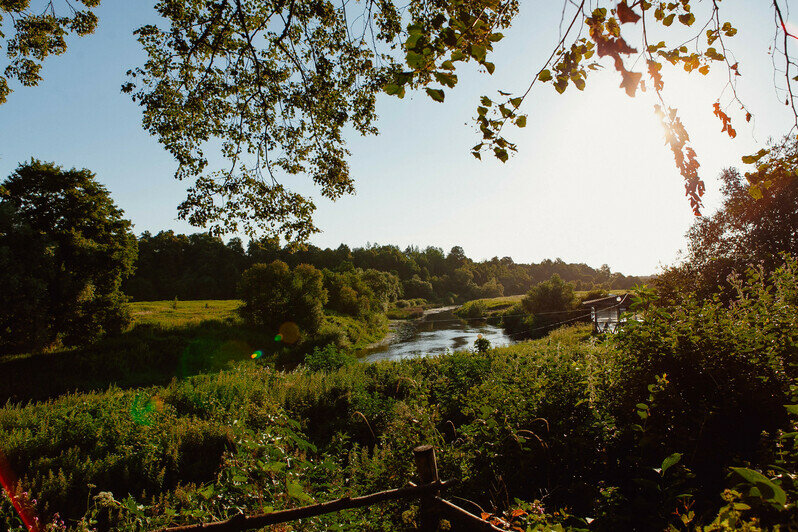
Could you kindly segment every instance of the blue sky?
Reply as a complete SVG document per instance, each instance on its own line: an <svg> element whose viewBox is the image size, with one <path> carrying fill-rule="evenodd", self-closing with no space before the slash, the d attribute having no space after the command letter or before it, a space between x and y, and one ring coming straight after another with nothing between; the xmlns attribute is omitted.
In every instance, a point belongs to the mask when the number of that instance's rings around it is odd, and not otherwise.
<svg viewBox="0 0 798 532"><path fill-rule="evenodd" d="M524 1L520 15L493 56L497 71L492 77L465 68L458 86L441 105L415 93L401 101L384 95L378 101L380 136L350 138L351 164L358 193L333 203L317 195L308 177L285 178L286 186L316 197L316 224L324 231L310 240L318 246L361 246L370 242L450 248L460 244L472 259L510 256L520 263L555 258L611 268L628 274L647 274L675 261L693 217L653 108L650 94L630 100L618 86L619 78L610 68L591 77L584 93L571 88L561 97L547 84L536 88L522 109L530 115L527 128L510 132L520 151L504 165L488 157L480 163L468 151L479 140L471 120L481 94L494 95L497 89L522 90L556 43L561 3L547 2L536 11ZM197 230L177 219L176 209L189 185L174 180L175 161L141 127L141 110L119 91L127 70L145 60L131 32L142 24L158 22L150 2L106 2L99 8L100 26L93 36L71 40L67 54L47 60L39 87L17 89L0 108L0 178L9 175L19 163L33 157L70 167L85 167L95 172L135 225L136 232L170 229L186 233ZM775 88L769 47L773 40L773 22L766 4L730 3L721 4L728 19L740 29L731 45L743 73L738 90L756 117L750 126L729 108L739 136L733 140L723 135L711 109L726 81L722 70L702 78L698 73L666 72L666 97L678 109L693 141L708 188L705 212L710 214L718 203L718 175L723 167L740 166L740 157L788 131L792 120Z"/></svg>

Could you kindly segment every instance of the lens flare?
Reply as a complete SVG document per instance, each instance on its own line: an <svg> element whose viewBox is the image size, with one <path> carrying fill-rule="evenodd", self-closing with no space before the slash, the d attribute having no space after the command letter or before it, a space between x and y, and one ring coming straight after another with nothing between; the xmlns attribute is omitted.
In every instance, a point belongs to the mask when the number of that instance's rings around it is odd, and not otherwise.
<svg viewBox="0 0 798 532"><path fill-rule="evenodd" d="M23 493L21 497L16 495L17 479L10 467L3 454L0 452L0 485L6 492L14 508L28 531L33 532L38 532L40 529L38 525L38 520L33 514L31 510L32 506L27 497L27 493Z"/></svg>
<svg viewBox="0 0 798 532"><path fill-rule="evenodd" d="M275 337L275 342L279 342L282 341L282 335L278 334Z"/></svg>
<svg viewBox="0 0 798 532"><path fill-rule="evenodd" d="M251 360L252 359L258 359L262 357L263 356L263 352L259 350L254 352L250 355Z"/></svg>
<svg viewBox="0 0 798 532"><path fill-rule="evenodd" d="M300 330L297 324L290 322L285 322L280 326L278 335L282 340L278 340L289 344L292 344L298 341L300 337Z"/></svg>
<svg viewBox="0 0 798 532"><path fill-rule="evenodd" d="M130 411L131 417L136 424L144 426L149 426L153 424L153 411L163 412L163 401L160 397L146 398L142 397L137 393L133 400Z"/></svg>

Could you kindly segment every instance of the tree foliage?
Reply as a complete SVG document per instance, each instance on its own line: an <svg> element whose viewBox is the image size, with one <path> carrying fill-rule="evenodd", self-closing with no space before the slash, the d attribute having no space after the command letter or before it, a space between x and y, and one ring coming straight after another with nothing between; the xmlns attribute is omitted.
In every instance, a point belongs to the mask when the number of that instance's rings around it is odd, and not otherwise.
<svg viewBox="0 0 798 532"><path fill-rule="evenodd" d="M35 86L42 78L40 74L42 63L47 56L63 54L66 50L66 37L71 33L81 36L93 33L98 21L93 9L99 5L100 0L76 0L83 5L85 9L77 9L67 0L62 3L57 0L42 1L20 0L0 0L0 49L4 49L9 64L0 66L0 104L4 104L12 90L9 85L9 80L15 80L24 86ZM11 36L6 36L2 30L3 26L11 29Z"/></svg>
<svg viewBox="0 0 798 532"><path fill-rule="evenodd" d="M597 269L582 263L566 263L560 259L528 264L516 263L509 257L497 257L476 263L455 246L455 253L448 254L436 247L419 248L411 246L403 250L393 245L372 245L351 249L344 245L323 249L309 244L302 249L281 246L279 240L269 237L250 241L244 250L243 242L234 238L225 244L220 238L201 233L186 235L163 231L153 235L146 232L138 238L139 258L135 274L123 284L124 292L137 301L164 300L230 299L237 298L236 288L242 272L254 264L280 260L292 267L305 263L332 274L346 274L353 270L376 296L376 308L400 298L444 302L522 294L555 273L579 290L588 290L596 286L619 289L629 289L644 279L611 271L607 264ZM335 308L336 296L330 285L324 284L330 292L328 308Z"/></svg>
<svg viewBox="0 0 798 532"><path fill-rule="evenodd" d="M144 64L132 69L123 87L143 108L143 124L179 162L176 177L190 183L186 200L179 206L179 216L216 234L233 231L282 235L292 242L303 242L318 229L313 223L314 202L284 184L288 176L309 174L323 196L334 199L354 191L344 133L376 134L376 96L382 92L401 98L410 90L419 90L440 103L459 81L457 73L463 63L473 62L490 75L496 70L491 55L520 10L519 0L381 1L337 4L327 0L161 0L154 6L163 23L143 26L135 32L148 58ZM486 152L505 162L518 146L507 137L506 126L526 127L529 118L521 111L535 84L549 84L561 94L571 86L584 91L591 72L606 65L618 72L621 89L631 97L649 90L694 213L700 213L705 186L699 174L699 161L678 111L667 103L667 66L705 75L716 65L729 73L728 83L711 110L721 124L722 133L736 137L735 124L753 115L737 95L736 83L741 71L726 47L739 30L721 16L720 1L701 5L691 0L665 2L604 0L591 3L563 1L560 37L545 62L531 70L529 87L519 93L503 90L480 98L474 121L481 138L471 151L478 159ZM27 0L2 0L0 14L12 18L14 33L6 44L10 62L0 80L0 104L8 93L7 79L15 78L25 85L38 83L42 59L65 51L65 34L90 34L97 22L92 10L100 0L82 0L82 12L66 2L69 16L59 15L55 2L47 2L40 15ZM774 66L785 82L776 87L798 122L795 101L796 66L790 55L789 34L779 1L774 1ZM226 164L211 168L206 152L219 150ZM757 163L765 150L745 158Z"/></svg>
<svg viewBox="0 0 798 532"><path fill-rule="evenodd" d="M798 139L789 137L772 147L759 163L756 173L743 177L738 170L730 168L721 172L723 203L717 213L697 220L687 233L688 247L686 258L682 264L665 270L658 281L663 297L672 299L676 292L694 292L702 297L709 297L720 290L726 300L732 295L729 277L735 271L741 274L751 265L763 266L768 273L783 262L782 253L798 254L798 180L794 178L798 163Z"/></svg>
<svg viewBox="0 0 798 532"><path fill-rule="evenodd" d="M112 200L108 192L89 170L64 170L53 164L33 160L20 166L3 184L3 195L0 199L0 276L3 288L0 292L0 345L5 350L42 348L59 339L68 346L86 343L106 332L119 332L128 322L123 307L125 299L120 289L122 280L132 272L136 254L136 239L130 231L131 224Z"/></svg>
<svg viewBox="0 0 798 532"><path fill-rule="evenodd" d="M240 294L243 304L239 311L241 315L249 325L272 330L276 334L281 330L281 326L291 322L299 327L300 334L304 336L313 335L319 330L324 317L323 306L327 300L327 293L323 286L323 277L321 272L314 267L306 264L301 264L292 269L283 261L275 261L269 264L256 264L244 272L239 287ZM296 341L295 337L289 341Z"/></svg>
<svg viewBox="0 0 798 532"><path fill-rule="evenodd" d="M410 90L420 90L439 103L458 82L457 72L463 63L475 62L489 75L496 70L490 55L520 9L518 0L387 1L337 4L320 0L218 0L210 2L163 0L155 5L166 24L144 26L136 32L149 60L129 72L130 80L122 87L144 108L144 125L180 163L175 177L193 182L179 215L216 233L232 230L256 231L263 228L301 242L318 229L312 223L313 201L283 185L284 177L302 173L310 175L324 196L334 199L354 190L343 132L348 127L361 134L375 134L376 96L380 91L401 98ZM697 7L695 2L604 1L584 2L564 2L560 36L546 62L530 75L530 86L519 95L500 89L497 96L482 96L474 119L482 139L471 151L478 159L486 151L505 162L517 147L505 134L505 126L526 127L528 118L520 109L536 83L550 83L560 94L572 86L584 91L590 72L608 63L619 73L621 87L630 97L652 88L654 111L660 118L693 211L699 214L705 186L698 173L699 162L677 110L666 104L665 65L705 75L717 64L729 72L728 88L712 109L728 136L736 136L728 106L739 105L747 122L752 115L736 95L737 64L730 61L726 46L738 30L722 18L719 2ZM779 2L773 2L777 37L785 37L776 59L783 57L789 106L793 104L791 61ZM220 139L227 168L211 169L202 148L212 139ZM687 42L679 28L694 32Z"/></svg>

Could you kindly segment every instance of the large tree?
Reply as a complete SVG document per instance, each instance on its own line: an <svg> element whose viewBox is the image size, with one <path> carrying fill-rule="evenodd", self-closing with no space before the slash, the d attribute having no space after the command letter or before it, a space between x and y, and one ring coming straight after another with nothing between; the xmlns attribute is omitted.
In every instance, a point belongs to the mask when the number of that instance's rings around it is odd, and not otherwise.
<svg viewBox="0 0 798 532"><path fill-rule="evenodd" d="M122 280L131 273L136 256L136 240L130 230L131 224L112 200L108 192L89 170L65 170L53 164L33 160L20 166L0 187L0 347L1 352L43 348L58 340L69 346L91 341L106 332L120 332L129 321L123 305L125 300L120 288Z"/></svg>
<svg viewBox="0 0 798 532"><path fill-rule="evenodd" d="M243 273L239 286L239 291L243 304L239 311L242 317L249 325L265 329L276 334L287 324L295 324L302 336L313 335L319 330L324 316L323 307L329 297L323 286L323 273L309 264L301 264L292 269L284 262L277 260L269 264L255 264Z"/></svg>
<svg viewBox="0 0 798 532"><path fill-rule="evenodd" d="M162 0L155 5L166 24L141 27L136 33L148 56L146 64L130 72L130 82L124 86L144 108L144 125L175 156L179 164L176 177L194 182L179 213L193 223L215 231L267 229L293 240L302 240L317 230L312 221L313 201L286 188L284 177L303 172L312 176L324 196L334 199L354 190L343 132L348 128L363 134L375 134L375 97L380 91L402 98L408 90L419 89L439 103L458 80L456 72L461 63L476 61L487 74L495 71L490 55L519 10L518 0L434 0L342 2L323 0ZM729 71L729 89L713 110L728 135L737 135L727 110L732 105L743 107L736 119L750 120L751 115L736 95L735 84L740 69L727 58L726 45L738 30L722 18L718 1L696 7L692 1L658 2L626 1L564 2L561 37L546 62L531 69L529 89L515 95L504 92L482 98L475 117L482 136L472 153L479 158L486 150L505 162L516 146L505 136L506 125L525 126L528 119L520 110L535 83L549 83L560 93L572 86L583 91L589 73L606 61L618 72L621 88L631 97L648 88L694 212L699 213L704 185L698 174L699 162L676 110L667 105L663 66L669 64L705 75L715 63ZM775 58L783 62L788 105L792 108L794 74L780 3L772 2L778 40ZM228 160L226 168L210 169L203 148L210 139L221 139L222 153ZM694 32L686 46L681 27Z"/></svg>
<svg viewBox="0 0 798 532"><path fill-rule="evenodd" d="M487 74L496 70L490 56L519 11L519 0L372 0L361 2L322 0L159 0L155 6L164 23L142 27L135 31L149 59L129 72L130 80L122 88L143 106L145 126L179 162L176 177L190 183L187 199L178 207L180 216L215 233L238 230L254 233L262 230L301 242L314 232L312 200L287 188L285 178L302 172L311 176L324 196L334 199L354 191L344 131L375 134L376 97L381 91L402 98L408 90L420 90L439 103L458 82L457 70L464 62L477 62ZM523 104L536 83L547 83L560 93L571 87L584 91L590 72L605 65L617 71L621 89L632 97L647 89L654 111L660 118L693 211L699 214L704 190L697 157L677 110L667 104L666 66L670 65L705 76L715 64L728 71L729 81L712 110L727 135L737 136L733 122L751 120L751 113L737 96L736 82L741 70L726 49L738 30L722 16L720 1L563 0L560 36L547 59L529 71L529 86L518 95L503 91L481 97L475 118L481 136L471 152L480 159L485 151L505 162L517 146L508 138L507 125L526 127ZM91 10L58 19L50 1L41 22L30 15L29 0L0 0L0 15L10 14L18 23L7 47L13 62L5 74L35 84L39 62L49 53L64 51L63 36L68 28L82 35L95 27ZM773 11L775 40L772 57L781 81L777 86L798 124L795 102L798 73L790 53L792 38L782 12L787 0L771 0L770 5L756 7ZM219 148L226 163L212 169L205 152ZM91 9L99 0L81 0ZM531 1L523 8L538 9ZM761 153L747 159L754 163Z"/></svg>
<svg viewBox="0 0 798 532"><path fill-rule="evenodd" d="M789 137L772 147L769 153L762 158L755 174L746 178L732 167L721 172L723 200L721 207L714 215L697 220L687 233L688 249L683 264L667 269L657 280L665 298L671 299L676 291L689 291L705 298L718 292L728 298L732 297L732 287L728 278L734 271L742 275L749 266L763 267L766 271L772 271L783 262L782 252L798 256L798 178L798 137ZM750 181L764 184L754 188L754 195L751 194Z"/></svg>

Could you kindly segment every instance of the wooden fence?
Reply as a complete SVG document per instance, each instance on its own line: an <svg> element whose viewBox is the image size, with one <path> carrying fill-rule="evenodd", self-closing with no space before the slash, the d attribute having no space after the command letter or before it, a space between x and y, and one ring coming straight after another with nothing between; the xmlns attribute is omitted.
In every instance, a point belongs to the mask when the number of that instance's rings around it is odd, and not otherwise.
<svg viewBox="0 0 798 532"><path fill-rule="evenodd" d="M457 482L456 480L441 481L438 476L437 466L434 448L429 445L422 445L413 450L416 469L421 484L409 482L405 487L379 492L358 497L347 497L313 505L250 516L240 514L227 520L161 529L159 532L181 532L198 530L220 532L238 532L354 508L371 506L385 501L405 499L420 499L419 522L419 530L424 532L437 530L439 521L446 518L453 525L452 530L485 531L504 531L499 528L443 498L439 494Z"/></svg>

